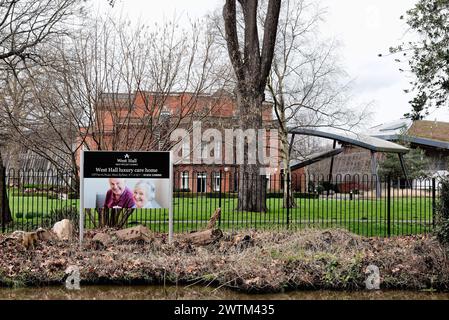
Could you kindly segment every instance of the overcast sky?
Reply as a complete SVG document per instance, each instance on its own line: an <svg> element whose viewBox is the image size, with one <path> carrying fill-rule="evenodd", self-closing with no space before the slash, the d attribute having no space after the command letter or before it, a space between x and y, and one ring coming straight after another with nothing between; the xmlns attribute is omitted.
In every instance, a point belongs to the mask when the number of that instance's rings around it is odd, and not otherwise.
<svg viewBox="0 0 449 320"><path fill-rule="evenodd" d="M405 21L398 18L405 14L406 10L412 7L416 0L401 0L397 1L385 0L321 0L322 6L327 8L326 23L322 28L323 36L332 37L340 41L342 45L340 50L345 69L353 81L353 91L354 103L359 104L372 103L372 125L383 123L401 118L403 114L410 111L408 102L413 96L405 94L403 90L408 88L408 83L411 79L405 74L398 71L399 65L393 60L397 57L378 57L378 53L387 53L389 47L398 44L404 36L406 29ZM149 24L160 22L165 18L169 19L175 16L198 18L222 5L223 0L166 0L162 1L144 0L118 0L113 12L120 13ZM427 119L449 121L449 109L433 112ZM99 2L104 4L108 1L104 0ZM102 6L102 10L109 10Z"/></svg>

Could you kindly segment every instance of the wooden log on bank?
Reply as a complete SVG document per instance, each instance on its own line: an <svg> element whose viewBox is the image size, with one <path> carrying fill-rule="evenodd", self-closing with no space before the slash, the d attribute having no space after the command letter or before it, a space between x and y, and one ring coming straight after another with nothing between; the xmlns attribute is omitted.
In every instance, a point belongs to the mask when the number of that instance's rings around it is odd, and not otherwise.
<svg viewBox="0 0 449 320"><path fill-rule="evenodd" d="M35 247L39 241L43 241L54 240L56 239L56 235L55 235L50 231L46 230L42 228L38 228L35 232L15 231L9 236L0 242L0 246L9 241L14 241L23 245L27 249L35 249Z"/></svg>
<svg viewBox="0 0 449 320"><path fill-rule="evenodd" d="M133 241L139 241L152 242L152 237L148 228L142 225L125 229L119 230L113 233L119 240L132 242Z"/></svg>
<svg viewBox="0 0 449 320"><path fill-rule="evenodd" d="M221 215L221 208L217 208L213 215L211 217L206 228L207 229L211 229L215 228L216 223L219 219Z"/></svg>
<svg viewBox="0 0 449 320"><path fill-rule="evenodd" d="M209 229L205 230L191 233L184 236L183 239L186 242L193 245L207 245L212 243L221 238L223 235L222 231L219 229Z"/></svg>
<svg viewBox="0 0 449 320"><path fill-rule="evenodd" d="M217 208L213 215L211 217L209 221L205 230L194 232L183 236L181 240L187 243L198 246L211 244L221 238L223 234L221 230L215 227L216 224L220 217L221 213L221 208Z"/></svg>

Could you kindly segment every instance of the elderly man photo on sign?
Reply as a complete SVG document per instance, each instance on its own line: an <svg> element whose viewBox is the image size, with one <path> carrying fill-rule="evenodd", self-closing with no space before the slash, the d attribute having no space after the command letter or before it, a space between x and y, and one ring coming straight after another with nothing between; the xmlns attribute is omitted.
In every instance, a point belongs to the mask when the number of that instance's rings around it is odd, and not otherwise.
<svg viewBox="0 0 449 320"><path fill-rule="evenodd" d="M133 193L126 185L126 180L122 178L109 178L109 184L110 188L107 192L104 204L104 208L111 208L115 209L128 208L135 208L136 206L135 201L133 197Z"/></svg>

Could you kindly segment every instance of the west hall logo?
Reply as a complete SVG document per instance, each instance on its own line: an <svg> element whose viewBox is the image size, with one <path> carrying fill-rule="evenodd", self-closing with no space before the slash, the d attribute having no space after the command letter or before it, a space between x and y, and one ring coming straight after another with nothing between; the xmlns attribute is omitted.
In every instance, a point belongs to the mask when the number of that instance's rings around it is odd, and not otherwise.
<svg viewBox="0 0 449 320"><path fill-rule="evenodd" d="M124 159L120 158L117 159L117 163L122 164L137 164L137 158L132 159L128 153L126 153L123 158Z"/></svg>
<svg viewBox="0 0 449 320"><path fill-rule="evenodd" d="M84 151L84 178L138 178L142 179L147 178L170 179L170 162L171 164L170 152L135 152L129 151L113 152L97 151Z"/></svg>

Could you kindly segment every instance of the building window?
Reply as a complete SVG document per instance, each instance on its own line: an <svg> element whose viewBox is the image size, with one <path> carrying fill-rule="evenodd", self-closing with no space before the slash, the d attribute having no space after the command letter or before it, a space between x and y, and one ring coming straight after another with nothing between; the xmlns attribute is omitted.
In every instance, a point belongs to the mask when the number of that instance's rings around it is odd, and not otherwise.
<svg viewBox="0 0 449 320"><path fill-rule="evenodd" d="M221 187L221 176L219 172L214 172L213 175L213 190L217 192L218 191L220 191Z"/></svg>
<svg viewBox="0 0 449 320"><path fill-rule="evenodd" d="M206 173L198 173L197 176L197 192L201 193L202 192L206 192L206 180L207 176Z"/></svg>
<svg viewBox="0 0 449 320"><path fill-rule="evenodd" d="M266 186L267 192L274 191L272 190L271 189L271 182L272 180L270 175L268 173L265 177L266 181ZM282 179L284 178L281 175ZM283 185L282 181L281 184L282 185ZM262 175L261 178L263 177Z"/></svg>
<svg viewBox="0 0 449 320"><path fill-rule="evenodd" d="M187 191L189 188L189 172L185 171L181 173L181 188L183 191Z"/></svg>

